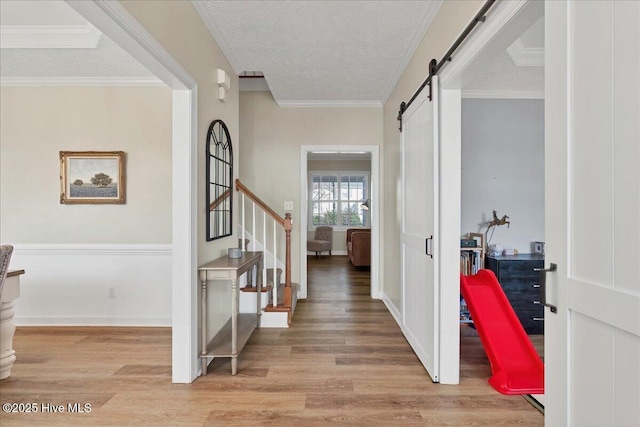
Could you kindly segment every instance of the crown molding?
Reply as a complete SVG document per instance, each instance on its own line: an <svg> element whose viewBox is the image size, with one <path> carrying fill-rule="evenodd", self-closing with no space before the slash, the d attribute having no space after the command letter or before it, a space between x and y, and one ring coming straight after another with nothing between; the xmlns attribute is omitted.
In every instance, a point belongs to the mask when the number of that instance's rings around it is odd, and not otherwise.
<svg viewBox="0 0 640 427"><path fill-rule="evenodd" d="M0 86L7 87L103 87L126 86L130 87L139 86L145 87L152 86L166 86L164 82L155 77L0 77Z"/></svg>
<svg viewBox="0 0 640 427"><path fill-rule="evenodd" d="M283 101L275 100L281 108L382 108L382 103L378 100L365 100L361 101L339 100L301 100Z"/></svg>
<svg viewBox="0 0 640 427"><path fill-rule="evenodd" d="M521 39L517 38L506 50L516 65L521 67L524 66L544 66L544 57L545 51L544 47L525 47Z"/></svg>
<svg viewBox="0 0 640 427"><path fill-rule="evenodd" d="M96 48L102 36L102 32L90 24L82 25L40 25L0 26L0 48L82 48Z"/></svg>
<svg viewBox="0 0 640 427"><path fill-rule="evenodd" d="M544 90L462 90L462 98L471 99L544 99Z"/></svg>
<svg viewBox="0 0 640 427"><path fill-rule="evenodd" d="M415 35L413 39L409 44L405 53L395 70L390 76L381 98L383 105L387 101L409 63L411 59L415 54L418 47L424 38L443 2L443 0L433 0L429 13L425 18L422 23L419 30Z"/></svg>

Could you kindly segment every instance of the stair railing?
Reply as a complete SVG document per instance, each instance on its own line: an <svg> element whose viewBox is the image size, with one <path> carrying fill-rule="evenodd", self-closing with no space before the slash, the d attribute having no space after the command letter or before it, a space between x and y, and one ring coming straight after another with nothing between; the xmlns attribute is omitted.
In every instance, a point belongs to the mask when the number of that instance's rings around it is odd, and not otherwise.
<svg viewBox="0 0 640 427"><path fill-rule="evenodd" d="M273 256L273 307L278 306L277 271L277 233L278 227L282 227L285 233L285 272L284 303L284 308L291 309L292 305L291 276L291 239L292 219L290 213L286 213L284 219L278 214L236 178L235 184L236 190L242 195L241 202L242 210L241 212L242 242L245 242L245 234L247 229L245 199L249 199L251 203L251 217L253 238L251 244L254 252L256 248L256 208L262 211L262 245L265 250L267 247L267 216L270 217L273 223ZM262 273L263 283L267 283L267 267L265 259ZM247 249L243 244L243 250Z"/></svg>

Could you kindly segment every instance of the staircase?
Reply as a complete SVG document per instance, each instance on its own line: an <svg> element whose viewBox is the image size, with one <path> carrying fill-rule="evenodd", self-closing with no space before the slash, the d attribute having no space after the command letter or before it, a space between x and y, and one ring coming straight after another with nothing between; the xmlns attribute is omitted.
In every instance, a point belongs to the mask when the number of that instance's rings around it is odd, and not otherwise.
<svg viewBox="0 0 640 427"><path fill-rule="evenodd" d="M261 327L288 327L291 323L297 300L299 285L291 282L291 242L290 235L292 227L291 215L287 213L283 219L237 179L235 189L240 193L241 215L239 246L245 251L258 251L264 253L262 271L258 273L262 275L262 287L261 306L263 310L261 320ZM241 288L239 308L240 312L255 313L256 302L255 297L256 287L246 286ZM284 245L285 264L278 260L279 249L281 253ZM281 280L284 272L284 282ZM246 282L252 284L252 280ZM247 236L253 237L248 240Z"/></svg>

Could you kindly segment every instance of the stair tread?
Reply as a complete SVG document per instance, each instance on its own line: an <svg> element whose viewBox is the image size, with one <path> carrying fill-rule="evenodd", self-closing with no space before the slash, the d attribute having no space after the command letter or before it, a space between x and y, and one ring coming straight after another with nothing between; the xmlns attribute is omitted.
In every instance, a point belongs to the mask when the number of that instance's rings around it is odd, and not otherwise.
<svg viewBox="0 0 640 427"><path fill-rule="evenodd" d="M254 294L257 290L257 288L252 286L246 286L242 288L240 288L240 291L245 292L254 292ZM262 286L261 288L261 292L269 292L274 287L270 284L265 285L267 286Z"/></svg>
<svg viewBox="0 0 640 427"><path fill-rule="evenodd" d="M275 308L272 304L268 304L264 309L265 312L287 312L291 309L283 306L275 306Z"/></svg>

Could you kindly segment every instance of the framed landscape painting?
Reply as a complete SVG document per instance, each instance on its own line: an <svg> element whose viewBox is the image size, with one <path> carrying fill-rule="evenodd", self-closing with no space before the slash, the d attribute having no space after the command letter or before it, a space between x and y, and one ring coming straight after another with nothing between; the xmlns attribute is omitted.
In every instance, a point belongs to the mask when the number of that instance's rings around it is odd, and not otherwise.
<svg viewBox="0 0 640 427"><path fill-rule="evenodd" d="M125 175L124 166L125 154L121 151L88 151L84 152L60 151L60 158L61 171L60 175L61 185L60 204L125 204Z"/></svg>

